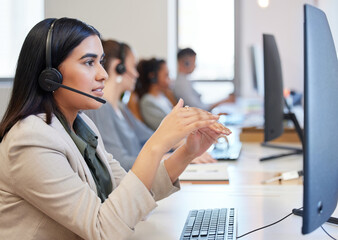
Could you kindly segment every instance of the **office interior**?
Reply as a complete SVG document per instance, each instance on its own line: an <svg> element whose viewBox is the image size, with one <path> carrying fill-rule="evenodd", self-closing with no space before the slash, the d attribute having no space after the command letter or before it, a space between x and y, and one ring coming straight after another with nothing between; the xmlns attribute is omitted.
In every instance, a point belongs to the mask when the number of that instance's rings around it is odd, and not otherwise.
<svg viewBox="0 0 338 240"><path fill-rule="evenodd" d="M307 3L322 9L327 15L335 42L338 43L338 18L336 14L338 7L337 1L331 0L270 0L268 7L259 7L259 1L253 0L234 0L235 10L235 44L234 89L237 97L253 97L258 95L253 86L252 62L249 48L256 45L262 46L262 33L273 34L276 38L281 57L285 88L303 92L303 13L302 6ZM176 60L177 44L177 13L178 1L158 1L154 0L138 1L113 1L103 0L97 2L75 0L70 2L65 0L56 1L50 0L30 0L41 6L42 18L56 17L57 18L66 16L80 19L96 27L105 39L112 38L129 43L137 52L138 58L147 58L154 57L163 58L167 60L171 78L175 79L177 72ZM1 76L1 98L0 115L2 117L8 96L7 91L10 84L4 82L14 76ZM15 14L23 14L30 2L19 3L23 0L10 1L13 13L10 18L15 18ZM7 23L3 28L10 28L19 49L26 33L16 36L15 27L24 23ZM12 65L16 64L16 59L12 59ZM26 32L34 25L26 27ZM6 38L4 43L9 43ZM17 12L13 9L18 8ZM212 36L210 40L212 45ZM14 55L18 54L19 50Z"/></svg>
<svg viewBox="0 0 338 240"><path fill-rule="evenodd" d="M301 180L297 179L291 182L263 185L262 181L274 177L275 172L297 170L303 166L301 156L294 156L287 159L268 162L264 166L258 162L258 156L268 155L278 151L270 149L266 150L258 149L261 142L251 143L243 146L242 156L245 160L230 164L229 175L234 177L234 184L227 188L228 183L224 184L199 184L183 183L183 192L169 198L160 203L160 213L155 211L148 220L142 221L131 239L176 239L177 235L182 229L188 209L182 208L192 208L209 207L207 203L199 204L194 201L194 197L201 197L202 202L209 201L217 207L234 204L242 201L246 203L252 201L244 210L255 209L249 216L257 214L257 218L245 224L246 229L240 227L239 232L243 233L284 217L282 209L292 210L290 201L295 201L294 207L301 207ZM262 45L262 37L263 33L273 34L277 41L282 64L284 87L303 93L304 76L303 47L303 4L310 4L323 10L327 15L336 48L338 44L338 0L269 0L268 7L260 7L257 0L234 0L235 8L235 73L233 81L236 96L243 99L257 98L261 97L254 88L250 47L254 45ZM54 17L58 18L66 16L80 19L96 27L105 39L111 38L126 42L135 48L139 58L159 57L167 60L171 77L175 79L177 72L176 59L177 47L177 14L178 0L126 0L122 1L101 0L97 1L81 0L43 0L43 18ZM274 226L274 230L268 229L243 239L330 239L320 229L316 230L313 235L300 235L301 219L295 218ZM169 217L181 217L176 227L168 227L173 233L158 229L153 230L147 225L147 221L159 228L164 226L156 223L163 218L161 210L169 211L173 208L176 214ZM12 76L0 76L0 118L4 114L10 94ZM327 226L327 230L337 237L338 230L336 226ZM220 192L232 194L237 198L227 198L223 195L217 202ZM183 205L179 206L172 201L186 201ZM271 210L274 204L280 204L275 212ZM168 218L166 222L175 222L175 220ZM156 235L152 236L151 231L157 231ZM338 217L337 208L333 216ZM11 23L7 23L12 28L16 28ZM249 177L241 179L241 174ZM238 218L246 216L242 212ZM189 195L186 199L182 193ZM203 193L209 193L209 198ZM264 201L264 195L269 197ZM275 189L278 184L281 188ZM255 159L254 163L249 159Z"/></svg>

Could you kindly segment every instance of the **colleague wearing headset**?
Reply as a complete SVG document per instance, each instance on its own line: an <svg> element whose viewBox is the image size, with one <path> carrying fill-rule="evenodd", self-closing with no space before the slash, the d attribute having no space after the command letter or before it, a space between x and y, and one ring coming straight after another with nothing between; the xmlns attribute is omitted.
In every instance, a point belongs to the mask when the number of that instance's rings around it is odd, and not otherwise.
<svg viewBox="0 0 338 240"><path fill-rule="evenodd" d="M132 50L128 44L118 42L114 40L102 40L102 44L105 55L105 58L103 66L108 74L108 78L105 82L105 88L103 98L108 102L98 109L94 110L88 110L84 111L91 119L95 124L102 135L102 139L106 150L114 156L120 163L123 168L127 171L131 169L138 155L146 141L150 138L154 131L149 128L142 122L135 118L126 105L120 101L122 95L127 91L131 92L134 90L136 79L139 75L136 68L136 57ZM191 161L194 163L206 163L215 161L209 154L205 153ZM164 158L169 157L166 154Z"/></svg>
<svg viewBox="0 0 338 240"><path fill-rule="evenodd" d="M164 91L169 88L170 81L168 68L165 60L161 59L152 58L150 59L144 59L139 62L137 68L139 75L137 81L135 90L140 100L139 105L141 114L144 121L151 129L156 130L165 116L170 113L173 107L169 99L165 96Z"/></svg>
<svg viewBox="0 0 338 240"><path fill-rule="evenodd" d="M197 108L183 107L182 99L162 122L160 126L143 147L130 171L126 173L120 165L104 148L101 136L93 123L81 110L99 108L102 104L104 81L109 77L101 64L104 56L99 33L92 27L76 19L62 18L43 20L32 28L25 40L19 56L11 98L6 112L0 124L0 239L124 239L132 234L136 223L156 207L155 201L166 197L179 189L178 177L193 158L201 154L221 135L231 133L228 129L217 122L218 117ZM161 161L162 156L177 142L188 135L186 143L175 151L167 160ZM60 88L62 84L78 91Z"/></svg>
<svg viewBox="0 0 338 240"><path fill-rule="evenodd" d="M145 59L141 60L138 64L137 69L139 73L139 76L136 83L135 93L137 94L137 98L140 99L139 106L143 121L147 124L150 128L155 129L161 124L161 122L165 117L172 110L173 106L170 100L170 95L171 89L169 88L170 82L169 73L167 65L165 60L161 59L152 58L147 60ZM191 161L191 163L211 163L218 162L208 152L204 152L204 153ZM183 140L173 147L175 148L184 143L184 140Z"/></svg>
<svg viewBox="0 0 338 240"><path fill-rule="evenodd" d="M193 49L189 48L185 48L178 51L177 57L178 65L178 74L174 86L174 93L177 98L182 98L187 105L200 108L205 110L210 111L214 108L224 103L229 102L234 102L234 96L232 93L229 97L212 104L205 104L201 99L201 95L193 88L192 83L189 79L189 75L195 70L196 64L196 53Z"/></svg>

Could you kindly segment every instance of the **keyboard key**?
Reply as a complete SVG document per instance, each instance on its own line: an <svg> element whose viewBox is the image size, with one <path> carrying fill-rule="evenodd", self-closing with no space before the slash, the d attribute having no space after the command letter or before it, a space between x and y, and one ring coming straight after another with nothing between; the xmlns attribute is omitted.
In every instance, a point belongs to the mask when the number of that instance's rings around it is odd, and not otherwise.
<svg viewBox="0 0 338 240"><path fill-rule="evenodd" d="M195 217L191 217L190 216L189 221L187 225L189 227L193 226L195 221Z"/></svg>

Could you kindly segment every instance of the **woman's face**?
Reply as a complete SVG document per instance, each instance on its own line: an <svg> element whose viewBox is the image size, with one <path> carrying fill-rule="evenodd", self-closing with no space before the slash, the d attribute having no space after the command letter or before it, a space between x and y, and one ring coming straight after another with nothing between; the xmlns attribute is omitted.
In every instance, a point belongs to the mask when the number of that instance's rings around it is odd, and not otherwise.
<svg viewBox="0 0 338 240"><path fill-rule="evenodd" d="M108 76L102 65L103 55L104 57L103 50L99 37L95 35L92 35L83 40L69 55L59 66L59 70L63 76L63 80L62 84L76 89L96 97L103 97L104 80L106 80ZM82 110L89 109L98 109L102 104L93 99L68 90L60 88L54 92L54 97L61 111L66 111L72 113Z"/></svg>
<svg viewBox="0 0 338 240"><path fill-rule="evenodd" d="M163 64L162 64L157 74L157 84L163 89L168 89L170 84L169 71L166 63L165 63Z"/></svg>
<svg viewBox="0 0 338 240"><path fill-rule="evenodd" d="M139 75L136 68L137 64L136 59L132 51L128 51L126 56L125 61L126 73L123 74L123 79L122 84L123 91L133 91L135 87L136 81Z"/></svg>

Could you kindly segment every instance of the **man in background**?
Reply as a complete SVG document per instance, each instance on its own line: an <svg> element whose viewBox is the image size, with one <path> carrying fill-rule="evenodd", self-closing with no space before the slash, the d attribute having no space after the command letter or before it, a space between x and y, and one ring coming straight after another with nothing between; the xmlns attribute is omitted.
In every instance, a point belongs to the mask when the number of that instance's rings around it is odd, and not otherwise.
<svg viewBox="0 0 338 240"><path fill-rule="evenodd" d="M217 106L223 103L228 102L233 102L235 97L231 94L229 98L223 99L213 104L206 104L201 101L201 95L193 88L192 83L188 78L189 76L194 70L196 66L196 53L193 49L189 48L185 48L178 51L177 55L178 65L178 73L177 78L175 82L174 89L174 93L177 99L182 98L185 104L192 107L195 107L210 111Z"/></svg>

